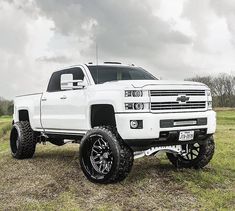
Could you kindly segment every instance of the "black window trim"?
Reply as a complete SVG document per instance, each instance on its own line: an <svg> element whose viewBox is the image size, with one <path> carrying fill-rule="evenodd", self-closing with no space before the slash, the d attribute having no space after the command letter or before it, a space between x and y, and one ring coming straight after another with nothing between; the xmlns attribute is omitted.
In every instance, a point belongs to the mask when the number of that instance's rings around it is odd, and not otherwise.
<svg viewBox="0 0 235 211"><path fill-rule="evenodd" d="M86 73L86 72L82 66L72 66L70 67L58 70L52 73L52 74L48 83L46 92L51 93L62 92L66 91L70 91L79 90L77 89L65 90L49 91L49 86L51 81L54 74L65 71L65 73L62 73L64 74L66 74L66 73L66 69L67 71L72 69L77 68L81 69L84 75L84 79L82 80L86 80L86 82L89 86L90 82L90 81ZM62 74L61 74L60 73L60 78L61 76ZM67 73L67 75L68 74L70 73Z"/></svg>
<svg viewBox="0 0 235 211"><path fill-rule="evenodd" d="M94 78L93 78L91 73L89 67L94 66L109 66L116 67L120 65L99 65L101 64L96 65L92 64L93 65L85 64L86 67L89 72L92 82L94 85L98 85L100 84L96 84ZM155 80L161 80L159 78L154 75L143 68L138 66L130 66L134 68L139 68L143 70L145 72L151 75L154 79ZM129 67L128 65L127 67Z"/></svg>

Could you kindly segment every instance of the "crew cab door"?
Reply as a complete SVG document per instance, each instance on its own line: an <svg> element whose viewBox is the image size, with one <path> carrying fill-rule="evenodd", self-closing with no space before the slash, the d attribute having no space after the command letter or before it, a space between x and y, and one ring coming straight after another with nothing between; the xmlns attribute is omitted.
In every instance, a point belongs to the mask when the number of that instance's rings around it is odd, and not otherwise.
<svg viewBox="0 0 235 211"><path fill-rule="evenodd" d="M43 128L47 132L66 133L64 132L73 133L78 133L87 129L86 120L87 120L86 115L87 111L86 106L86 94L88 82L83 70L78 67L68 69L64 70L53 73L49 83L47 92L44 93L41 102L41 119ZM79 80L83 81L84 87L67 89L63 89L61 86L61 82L63 79L72 80Z"/></svg>

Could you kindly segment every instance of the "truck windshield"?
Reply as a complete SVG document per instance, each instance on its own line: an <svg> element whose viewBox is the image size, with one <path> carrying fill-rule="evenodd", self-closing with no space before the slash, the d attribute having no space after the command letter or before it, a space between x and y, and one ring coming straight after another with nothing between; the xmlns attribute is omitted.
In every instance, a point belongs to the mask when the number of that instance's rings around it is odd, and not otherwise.
<svg viewBox="0 0 235 211"><path fill-rule="evenodd" d="M142 68L134 67L125 67L117 66L119 67L113 66L104 66L98 65L100 66L88 66L89 69L95 83L98 84L99 84L111 81L128 80L156 80L158 79L143 69Z"/></svg>

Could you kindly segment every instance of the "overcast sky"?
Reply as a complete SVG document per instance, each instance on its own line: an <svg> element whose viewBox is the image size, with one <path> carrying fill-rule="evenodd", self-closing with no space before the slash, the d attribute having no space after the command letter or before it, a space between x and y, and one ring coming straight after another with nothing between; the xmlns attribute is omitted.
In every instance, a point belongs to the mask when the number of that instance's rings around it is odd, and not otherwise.
<svg viewBox="0 0 235 211"><path fill-rule="evenodd" d="M118 61L143 67L158 77L165 79L174 79L179 80L197 75L217 74L221 72L235 73L235 1L229 0L120 0L20 0L0 0L0 95L10 100L16 95L44 90L51 73L57 69L70 65L95 61L95 47L97 42L99 51L99 61Z"/></svg>

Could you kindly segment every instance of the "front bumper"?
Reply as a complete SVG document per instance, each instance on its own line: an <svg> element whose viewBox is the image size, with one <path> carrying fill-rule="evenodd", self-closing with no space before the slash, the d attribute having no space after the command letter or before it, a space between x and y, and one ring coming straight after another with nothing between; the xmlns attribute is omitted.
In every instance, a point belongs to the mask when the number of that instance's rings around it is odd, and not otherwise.
<svg viewBox="0 0 235 211"><path fill-rule="evenodd" d="M165 113L161 114L157 113L117 113L115 114L116 122L117 129L122 139L127 140L137 140L135 141L146 139L144 140L151 139L156 139L156 140L160 138L160 133L164 131L168 131L168 132L172 131L193 130L206 129L206 135L210 135L215 133L216 127L216 113L211 110L203 112L171 113ZM195 119L199 118L207 118L207 122L206 125L202 125L182 126L162 128L160 126L160 120L180 120ZM143 129L130 129L130 120L143 120Z"/></svg>
<svg viewBox="0 0 235 211"><path fill-rule="evenodd" d="M206 129L196 129L198 130L194 130L194 139L189 141L178 141L180 131L167 131L167 135L161 136L160 134L160 138L156 139L129 139L123 140L135 151L137 151L146 150L152 147L157 147L172 146L181 145L198 143L200 144L204 144L206 140L210 138L213 135L209 134L206 134Z"/></svg>

